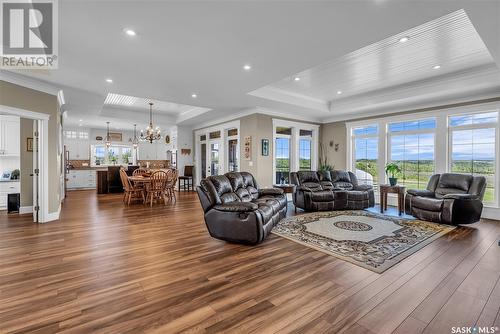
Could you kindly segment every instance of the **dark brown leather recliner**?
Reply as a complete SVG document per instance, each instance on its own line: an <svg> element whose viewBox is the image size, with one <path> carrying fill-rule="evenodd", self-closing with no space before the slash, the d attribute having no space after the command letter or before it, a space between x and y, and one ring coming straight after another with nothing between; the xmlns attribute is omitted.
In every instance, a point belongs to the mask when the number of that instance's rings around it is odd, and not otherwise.
<svg viewBox="0 0 500 334"><path fill-rule="evenodd" d="M197 188L197 192L204 212L205 223L211 236L215 238L231 242L250 244L256 244L262 242L281 219L285 217L287 208L287 200L282 190L277 188L260 189L255 179L249 172L231 172L218 176L212 176L202 180Z"/></svg>
<svg viewBox="0 0 500 334"><path fill-rule="evenodd" d="M356 175L351 172L336 170L329 172L303 171L291 173L291 182L297 186L293 195L293 201L296 208L300 208L306 211L323 211L349 209L363 209L374 206L374 193L371 185L359 185Z"/></svg>
<svg viewBox="0 0 500 334"><path fill-rule="evenodd" d="M474 223L480 220L483 207L482 201L486 187L486 179L481 176L474 176L461 174L446 173L433 175L430 179L426 190L417 190L411 189L407 191L405 202L405 212L419 219L440 223L457 225Z"/></svg>

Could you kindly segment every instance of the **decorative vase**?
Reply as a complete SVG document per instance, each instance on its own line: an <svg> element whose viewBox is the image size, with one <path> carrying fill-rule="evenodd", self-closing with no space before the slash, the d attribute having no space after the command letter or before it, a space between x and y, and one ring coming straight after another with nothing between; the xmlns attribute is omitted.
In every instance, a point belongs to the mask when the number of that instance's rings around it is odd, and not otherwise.
<svg viewBox="0 0 500 334"><path fill-rule="evenodd" d="M389 178L389 182L391 186L395 186L397 183L397 178L391 177Z"/></svg>

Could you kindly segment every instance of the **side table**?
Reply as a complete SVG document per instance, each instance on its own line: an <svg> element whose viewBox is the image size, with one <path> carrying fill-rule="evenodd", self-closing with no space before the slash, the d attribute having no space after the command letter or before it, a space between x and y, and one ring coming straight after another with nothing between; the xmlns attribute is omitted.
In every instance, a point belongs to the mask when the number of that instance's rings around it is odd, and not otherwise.
<svg viewBox="0 0 500 334"><path fill-rule="evenodd" d="M383 213L386 209L387 211L387 194L389 193L393 193L397 194L398 200L398 206L399 216L400 214L401 216L404 211L404 203L405 191L406 187L404 186L397 185L393 186L386 184L382 184L379 186L380 190L380 212Z"/></svg>
<svg viewBox="0 0 500 334"><path fill-rule="evenodd" d="M295 189L296 186L292 184L274 184L273 187L282 189L286 195L286 193L293 193Z"/></svg>

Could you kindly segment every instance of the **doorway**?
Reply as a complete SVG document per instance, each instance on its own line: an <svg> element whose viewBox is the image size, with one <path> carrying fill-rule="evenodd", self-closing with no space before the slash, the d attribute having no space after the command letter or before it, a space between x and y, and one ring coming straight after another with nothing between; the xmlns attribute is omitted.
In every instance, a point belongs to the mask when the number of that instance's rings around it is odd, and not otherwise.
<svg viewBox="0 0 500 334"><path fill-rule="evenodd" d="M195 176L198 183L203 179L209 176L220 175L230 171L239 171L239 120L208 128L202 129L195 131L196 150L195 155Z"/></svg>
<svg viewBox="0 0 500 334"><path fill-rule="evenodd" d="M49 215L49 205L48 200L49 196L48 189L48 125L50 115L31 111L3 105L0 105L0 114L7 115L17 116L21 118L33 120L33 133L32 140L21 144L22 146L26 145L26 149L33 152L33 166L32 170L33 182L33 205L32 209L34 222L45 222L50 220Z"/></svg>

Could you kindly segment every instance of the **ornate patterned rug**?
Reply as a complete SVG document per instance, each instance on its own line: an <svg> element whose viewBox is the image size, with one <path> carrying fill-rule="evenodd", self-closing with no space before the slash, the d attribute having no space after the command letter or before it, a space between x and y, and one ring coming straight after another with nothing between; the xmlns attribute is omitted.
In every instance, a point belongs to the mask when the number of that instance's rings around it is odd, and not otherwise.
<svg viewBox="0 0 500 334"><path fill-rule="evenodd" d="M413 220L376 214L366 211L333 211L309 213L283 219L272 231L275 234L332 255L378 273L383 272L436 239L453 230L453 226L443 225L417 220Z"/></svg>

